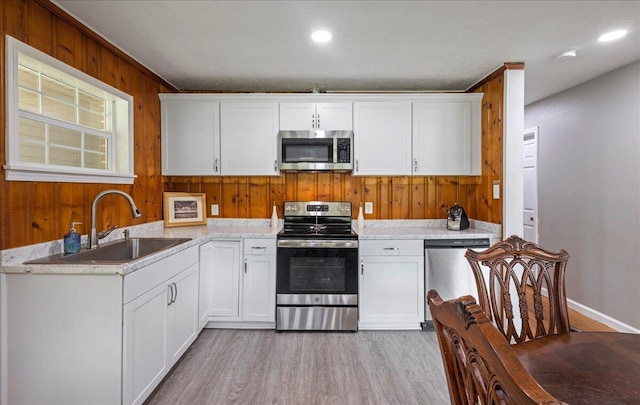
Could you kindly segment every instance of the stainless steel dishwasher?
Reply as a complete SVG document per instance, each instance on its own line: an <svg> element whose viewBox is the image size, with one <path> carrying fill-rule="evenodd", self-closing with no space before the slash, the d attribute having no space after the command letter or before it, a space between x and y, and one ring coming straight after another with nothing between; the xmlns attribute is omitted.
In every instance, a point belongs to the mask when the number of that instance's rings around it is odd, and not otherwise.
<svg viewBox="0 0 640 405"><path fill-rule="evenodd" d="M469 248L480 251L490 246L489 238L469 239L441 239L425 240L425 294L431 289L435 289L444 301L466 295L471 295L477 298L477 291L471 267L464 255ZM432 320L425 298L425 320Z"/></svg>

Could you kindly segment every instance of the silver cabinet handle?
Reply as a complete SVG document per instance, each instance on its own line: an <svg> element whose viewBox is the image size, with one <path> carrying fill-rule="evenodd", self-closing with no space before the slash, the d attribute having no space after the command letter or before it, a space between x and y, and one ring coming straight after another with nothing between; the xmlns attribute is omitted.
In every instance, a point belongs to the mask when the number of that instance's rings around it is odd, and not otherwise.
<svg viewBox="0 0 640 405"><path fill-rule="evenodd" d="M364 267L364 263L362 259L361 261L361 275L363 275Z"/></svg>
<svg viewBox="0 0 640 405"><path fill-rule="evenodd" d="M217 173L218 171L218 163L219 159L217 157L214 162L214 173Z"/></svg>
<svg viewBox="0 0 640 405"><path fill-rule="evenodd" d="M266 250L267 248L268 247L258 246L256 247L251 247L252 251L253 249L260 250Z"/></svg>
<svg viewBox="0 0 640 405"><path fill-rule="evenodd" d="M359 170L359 161L360 160L356 159L355 164L355 171L358 172Z"/></svg>
<svg viewBox="0 0 640 405"><path fill-rule="evenodd" d="M320 118L319 114L317 114L316 121L316 129L319 129L320 127Z"/></svg>
<svg viewBox="0 0 640 405"><path fill-rule="evenodd" d="M418 163L417 158L414 158L414 172L417 172L418 170Z"/></svg>
<svg viewBox="0 0 640 405"><path fill-rule="evenodd" d="M274 162L274 171L277 172L278 170L278 162L276 159Z"/></svg>
<svg viewBox="0 0 640 405"><path fill-rule="evenodd" d="M316 128L315 118L315 114L312 114L312 128Z"/></svg>
<svg viewBox="0 0 640 405"><path fill-rule="evenodd" d="M400 249L397 247L386 247L382 249L384 250L391 251L396 251Z"/></svg>
<svg viewBox="0 0 640 405"><path fill-rule="evenodd" d="M247 268L248 264L247 263L247 259L245 259L244 262L244 273L247 274Z"/></svg>
<svg viewBox="0 0 640 405"><path fill-rule="evenodd" d="M168 300L167 305L169 306L173 303L173 299L174 293L172 284L170 284L167 286Z"/></svg>

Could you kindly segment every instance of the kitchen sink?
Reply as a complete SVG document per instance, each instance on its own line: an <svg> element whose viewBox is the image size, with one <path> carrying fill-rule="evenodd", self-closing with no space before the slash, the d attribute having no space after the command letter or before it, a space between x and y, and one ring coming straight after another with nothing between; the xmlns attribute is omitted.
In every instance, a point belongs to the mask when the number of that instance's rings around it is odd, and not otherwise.
<svg viewBox="0 0 640 405"><path fill-rule="evenodd" d="M25 264L115 264L126 263L178 245L191 240L190 238L128 238L130 239L119 240L114 242L106 243L95 249L84 249L77 253L66 255L62 254L54 255L25 262Z"/></svg>

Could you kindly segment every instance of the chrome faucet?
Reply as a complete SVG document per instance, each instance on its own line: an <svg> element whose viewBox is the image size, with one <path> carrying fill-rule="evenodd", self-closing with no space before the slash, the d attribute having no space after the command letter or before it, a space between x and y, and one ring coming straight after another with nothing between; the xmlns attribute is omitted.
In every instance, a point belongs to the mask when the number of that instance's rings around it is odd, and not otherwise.
<svg viewBox="0 0 640 405"><path fill-rule="evenodd" d="M96 207L99 200L103 197L110 194L117 194L122 196L127 199L130 205L132 212L133 218L138 218L142 215L136 206L131 196L124 192L119 190L112 189L110 190L106 190L98 194L94 199L92 204L91 219L91 228L88 240L87 249L94 249L99 246L98 239L104 237L116 227L109 228L108 232L101 232L99 235L96 229Z"/></svg>

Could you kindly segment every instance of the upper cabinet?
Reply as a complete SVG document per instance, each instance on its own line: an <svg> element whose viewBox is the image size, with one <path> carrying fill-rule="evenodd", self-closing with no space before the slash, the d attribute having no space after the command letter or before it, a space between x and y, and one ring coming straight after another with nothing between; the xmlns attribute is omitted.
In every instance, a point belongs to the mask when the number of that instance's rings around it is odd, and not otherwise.
<svg viewBox="0 0 640 405"><path fill-rule="evenodd" d="M395 101L387 102L354 102L354 166L353 175L410 175L412 168L412 150L411 117L412 111L411 102Z"/></svg>
<svg viewBox="0 0 640 405"><path fill-rule="evenodd" d="M352 111L352 102L312 103L284 102L280 104L280 130L312 130L316 129L333 130L353 130Z"/></svg>
<svg viewBox="0 0 640 405"><path fill-rule="evenodd" d="M191 95L175 95L161 94L161 129L162 175L220 175L220 127L219 102L198 98Z"/></svg>
<svg viewBox="0 0 640 405"><path fill-rule="evenodd" d="M456 94L454 95L439 95L434 98L413 102L413 175L481 175L481 104L482 94Z"/></svg>
<svg viewBox="0 0 640 405"><path fill-rule="evenodd" d="M228 102L222 101L220 107L221 159L221 175L242 176L262 175L271 176L279 174L277 156L278 108L278 102L252 102L248 101Z"/></svg>

